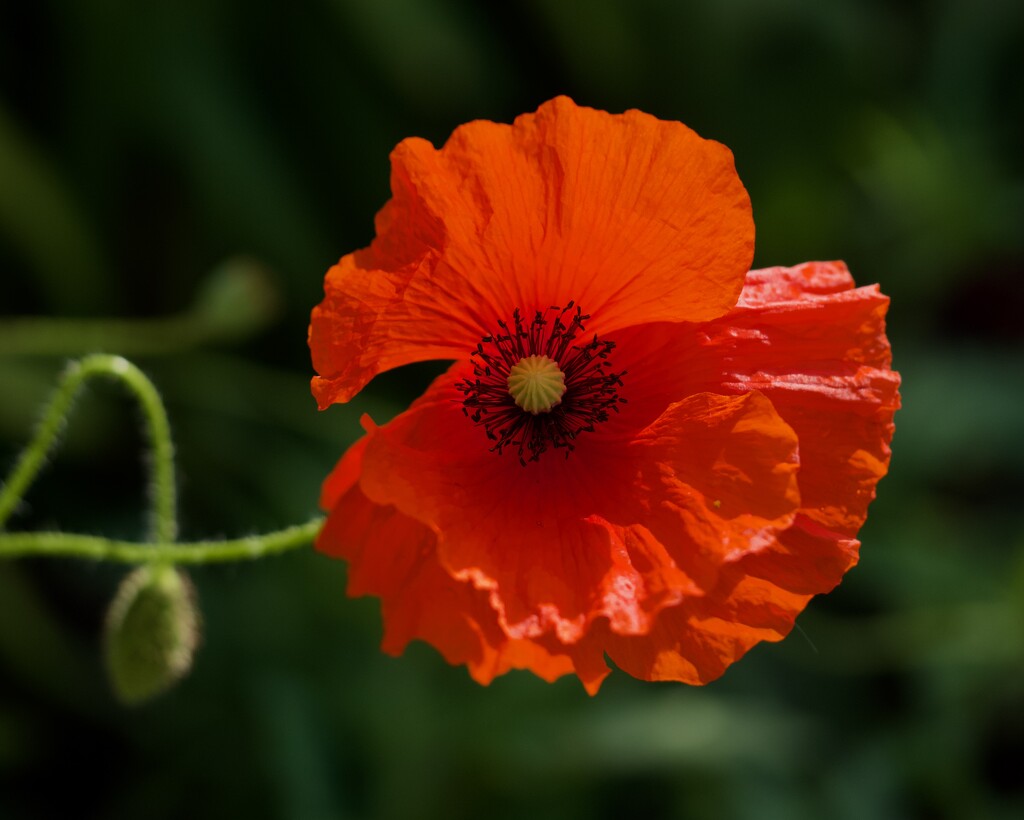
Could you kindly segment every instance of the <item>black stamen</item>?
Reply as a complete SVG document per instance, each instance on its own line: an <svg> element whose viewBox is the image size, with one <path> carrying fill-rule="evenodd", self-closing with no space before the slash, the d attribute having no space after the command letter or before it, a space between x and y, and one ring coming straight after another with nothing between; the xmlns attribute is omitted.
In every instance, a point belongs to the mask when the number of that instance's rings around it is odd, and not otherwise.
<svg viewBox="0 0 1024 820"><path fill-rule="evenodd" d="M513 313L514 332L509 333L509 325L500 319L497 323L502 332L484 336L471 355L475 378L462 380L456 386L464 395L463 412L473 423L484 426L488 439L496 442L490 451L500 453L507 447L516 448L521 465L536 460L549 448L565 448L566 458L575 448L574 441L580 433L591 432L626 400L616 395L626 371L612 373L607 359L616 346L613 341L601 341L596 333L588 343L576 342L585 330L584 322L591 317L570 301L565 307L551 306L548 312L537 311L527 327L518 308ZM564 376L565 390L560 402L548 412L533 414L519 407L509 391L508 380L510 369L527 356L546 356L557 363ZM553 319L548 318L549 311L556 313Z"/></svg>

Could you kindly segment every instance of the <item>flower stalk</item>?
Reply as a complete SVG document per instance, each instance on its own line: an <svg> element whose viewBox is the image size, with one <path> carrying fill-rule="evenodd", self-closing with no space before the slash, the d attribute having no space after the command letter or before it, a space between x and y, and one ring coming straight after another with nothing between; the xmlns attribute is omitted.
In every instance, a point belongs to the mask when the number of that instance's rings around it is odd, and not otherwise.
<svg viewBox="0 0 1024 820"><path fill-rule="evenodd" d="M35 556L70 557L133 564L148 562L165 562L175 564L205 564L256 559L293 550L309 545L318 533L324 520L322 516L318 516L305 523L266 533L234 539L185 542L133 542L79 534L56 532L0 533L0 559Z"/></svg>
<svg viewBox="0 0 1024 820"><path fill-rule="evenodd" d="M122 383L138 402L143 414L146 438L150 454L149 492L152 504L151 520L148 529L148 539L162 542L173 541L177 534L176 499L172 440L166 410L154 385L138 368L120 356L94 354L73 362L66 368L48 405L44 410L34 436L19 457L8 479L0 490L0 529L4 525L37 476L48 455L55 447L76 399L87 382L99 378L110 378Z"/></svg>
<svg viewBox="0 0 1024 820"><path fill-rule="evenodd" d="M176 494L173 445L167 414L157 389L141 370L120 356L97 354L70 363L64 372L52 397L43 412L32 439L19 456L8 478L0 488L0 531L4 527L55 447L76 399L86 384L98 378L110 378L125 386L138 402L143 414L150 469L149 492L152 511L144 542L115 540L97 536L59 532L0 532L0 559L34 556L74 557L130 564L157 562L172 564L200 564L253 559L302 547L311 543L322 525L323 517L316 517L305 523L268 533L227 540L207 540L188 543L177 542Z"/></svg>

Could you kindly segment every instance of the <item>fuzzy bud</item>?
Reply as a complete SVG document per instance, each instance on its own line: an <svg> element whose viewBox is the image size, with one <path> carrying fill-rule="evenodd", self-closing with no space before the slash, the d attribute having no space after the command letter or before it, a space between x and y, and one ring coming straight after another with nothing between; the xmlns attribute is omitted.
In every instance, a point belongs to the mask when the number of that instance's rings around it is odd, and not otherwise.
<svg viewBox="0 0 1024 820"><path fill-rule="evenodd" d="M104 645L106 664L115 694L125 704L139 704L168 689L190 670L199 634L199 614L193 587L185 575L173 566L161 564L140 566L124 578L109 609L104 632Z"/></svg>

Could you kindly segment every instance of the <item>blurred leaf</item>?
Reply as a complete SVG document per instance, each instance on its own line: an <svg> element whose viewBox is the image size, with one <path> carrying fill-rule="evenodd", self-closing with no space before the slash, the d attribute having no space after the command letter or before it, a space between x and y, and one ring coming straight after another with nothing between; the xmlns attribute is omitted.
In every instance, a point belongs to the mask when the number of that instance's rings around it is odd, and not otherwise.
<svg viewBox="0 0 1024 820"><path fill-rule="evenodd" d="M238 341L262 329L273 320L279 309L278 300L268 274L254 260L235 256L216 267L202 284L192 307L184 313L168 317L145 319L94 318L81 320L34 317L0 318L0 357L20 355L74 356L100 352L108 352L126 356L163 355L182 352L206 344Z"/></svg>
<svg viewBox="0 0 1024 820"><path fill-rule="evenodd" d="M6 672L62 706L82 714L95 716L103 712L98 706L105 702L97 671L98 665L90 662L84 649L66 634L19 567L9 562L0 562L0 657Z"/></svg>
<svg viewBox="0 0 1024 820"><path fill-rule="evenodd" d="M490 56L482 44L465 5L437 0L329 0L346 37L357 43L364 58L373 62L375 68L387 77L396 97L405 104L424 109L450 105L449 100L459 99L465 104L483 104Z"/></svg>
<svg viewBox="0 0 1024 820"><path fill-rule="evenodd" d="M846 673L869 674L883 670L924 667L936 673L944 667L971 667L991 670L1019 668L1024 662L1024 615L1006 600L995 600L900 612L869 619L828 620L820 616L814 618L812 630L816 641L822 648L821 663Z"/></svg>
<svg viewBox="0 0 1024 820"><path fill-rule="evenodd" d="M641 72L649 55L635 29L634 17L624 4L615 0L562 0L558 2L534 0L529 5L538 24L549 32L575 81L583 88L625 99L640 84ZM581 104L602 104L597 100L580 99Z"/></svg>
<svg viewBox="0 0 1024 820"><path fill-rule="evenodd" d="M896 464L900 470L910 470L917 477L928 475L940 477L945 473L955 474L977 464L1002 464L1020 478L1024 472L1024 439L1018 433L1018 421L1024 402L1024 374L1019 352L963 348L956 349L934 345L927 351L896 349L897 365L903 376L903 408L896 416L897 431L894 442Z"/></svg>
<svg viewBox="0 0 1024 820"><path fill-rule="evenodd" d="M326 754L322 722L315 712L315 702L310 691L296 676L282 673L269 673L249 683L256 702L254 710L262 725L261 749L265 764L264 776L274 785L278 803L278 816L314 820L341 820L347 815L340 810L335 794L338 778L333 777L325 764Z"/></svg>
<svg viewBox="0 0 1024 820"><path fill-rule="evenodd" d="M630 703L596 703L594 709L553 725L554 730L543 743L513 731L511 749L526 754L530 765L554 772L676 769L681 766L716 769L747 765L752 762L784 769L793 765L814 737L814 724L805 716L787 712L777 704L742 703L700 690L674 689L659 692Z"/></svg>
<svg viewBox="0 0 1024 820"><path fill-rule="evenodd" d="M1005 180L989 146L978 135L945 133L927 116L916 115L904 120L876 111L863 118L857 142L859 156L853 161L853 173L868 197L874 224L870 226L874 247L891 256L887 269L893 272L891 279L900 289L897 293L928 300L948 286L949 278L972 259L1022 247L1018 218L1024 208L1024 183Z"/></svg>
<svg viewBox="0 0 1024 820"><path fill-rule="evenodd" d="M97 309L103 304L108 285L106 264L87 219L79 210L58 174L32 141L18 129L0 101L0 195L0 235L21 254L45 291L45 297L55 311L70 314ZM7 312L9 306L3 305L0 311Z"/></svg>

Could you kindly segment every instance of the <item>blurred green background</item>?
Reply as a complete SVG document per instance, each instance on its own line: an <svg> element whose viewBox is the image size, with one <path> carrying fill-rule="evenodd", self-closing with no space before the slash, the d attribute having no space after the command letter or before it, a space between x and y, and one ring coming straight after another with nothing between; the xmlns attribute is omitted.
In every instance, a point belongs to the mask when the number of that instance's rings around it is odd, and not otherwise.
<svg viewBox="0 0 1024 820"><path fill-rule="evenodd" d="M41 558L0 564L0 818L621 818L1016 818L1024 816L1024 320L1024 5L1014 0L883 2L787 0L457 2L453 0L312 0L286 5L235 0L0 2L0 11L0 475L7 472L66 358L99 346L130 356L164 391L178 448L183 538L234 536L300 522L315 512L319 483L357 431L361 411L385 420L425 386L430 367L384 376L351 406L318 413L310 396L306 325L329 264L372 238L372 216L388 196L388 151L405 135L441 143L457 124L479 117L507 121L559 93L612 112L637 107L730 145L755 206L758 266L844 257L860 283L880 282L893 299L889 332L905 385L891 468L863 533L862 562L831 596L814 600L786 642L761 646L709 688L643 684L617 672L593 700L574 679L550 685L516 672L483 689L420 643L398 660L380 655L377 601L344 597L345 567L307 550L268 560L194 570L206 628L193 674L167 696L134 710L120 707L108 692L99 651L100 624L124 568ZM137 414L118 389L99 387L82 400L60 451L10 526L140 537L145 503ZM71 327L12 322L23 316L130 321Z"/></svg>

